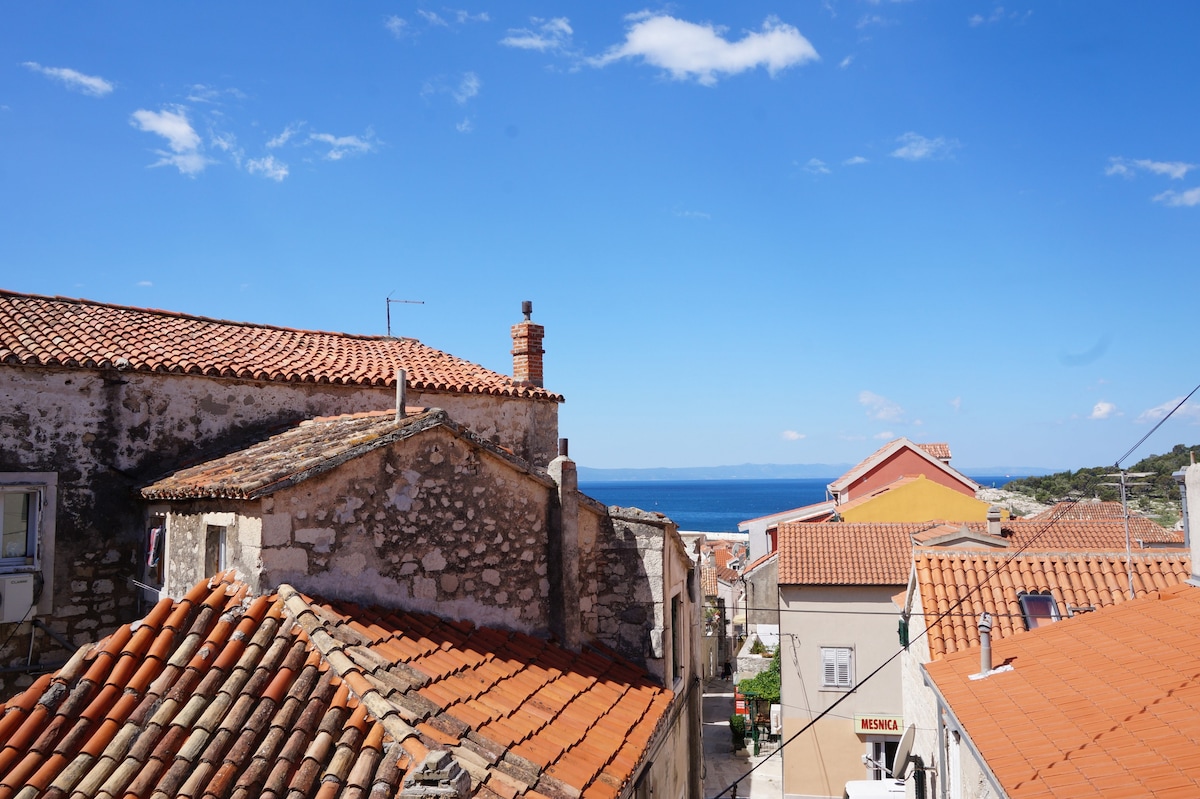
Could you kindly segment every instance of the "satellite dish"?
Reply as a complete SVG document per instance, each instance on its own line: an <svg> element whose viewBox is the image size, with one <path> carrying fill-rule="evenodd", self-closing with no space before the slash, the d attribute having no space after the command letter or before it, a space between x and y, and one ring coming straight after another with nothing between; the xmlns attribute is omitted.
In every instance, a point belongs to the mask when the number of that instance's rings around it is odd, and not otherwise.
<svg viewBox="0 0 1200 799"><path fill-rule="evenodd" d="M892 778L898 780L905 780L909 765L908 761L915 735L915 725L910 725L903 735L896 751L890 772Z"/></svg>

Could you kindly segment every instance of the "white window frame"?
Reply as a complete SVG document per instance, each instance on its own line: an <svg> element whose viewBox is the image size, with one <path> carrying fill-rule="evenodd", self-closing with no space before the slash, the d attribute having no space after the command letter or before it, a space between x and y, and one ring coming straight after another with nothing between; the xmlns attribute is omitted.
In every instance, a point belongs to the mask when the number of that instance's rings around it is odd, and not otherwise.
<svg viewBox="0 0 1200 799"><path fill-rule="evenodd" d="M57 498L57 472L0 472L0 493L31 493L37 502L31 502L30 513L34 539L32 557L0 558L0 574L12 574L38 572L42 579L42 586L34 615L47 615L53 613L53 579L55 563L55 541Z"/></svg>
<svg viewBox="0 0 1200 799"><path fill-rule="evenodd" d="M853 647L821 647L821 688L825 690L848 690L854 687L854 652Z"/></svg>

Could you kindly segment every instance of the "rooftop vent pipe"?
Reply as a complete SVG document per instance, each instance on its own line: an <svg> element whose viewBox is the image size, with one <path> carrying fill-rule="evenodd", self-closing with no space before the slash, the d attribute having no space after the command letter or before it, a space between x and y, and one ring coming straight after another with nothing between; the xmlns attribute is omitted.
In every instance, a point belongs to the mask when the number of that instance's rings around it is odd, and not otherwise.
<svg viewBox="0 0 1200 799"><path fill-rule="evenodd" d="M978 625L980 640L981 674L986 676L992 669L992 658L990 634L992 629L992 618L989 613L985 612L980 615Z"/></svg>

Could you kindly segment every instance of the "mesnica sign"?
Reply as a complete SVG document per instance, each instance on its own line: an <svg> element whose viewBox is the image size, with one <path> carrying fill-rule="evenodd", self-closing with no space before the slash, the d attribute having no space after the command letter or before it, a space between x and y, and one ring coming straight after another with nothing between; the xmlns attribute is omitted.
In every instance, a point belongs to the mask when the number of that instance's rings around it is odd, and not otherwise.
<svg viewBox="0 0 1200 799"><path fill-rule="evenodd" d="M869 734L891 734L898 735L902 732L903 722L902 717L886 716L854 716L855 733L860 735Z"/></svg>

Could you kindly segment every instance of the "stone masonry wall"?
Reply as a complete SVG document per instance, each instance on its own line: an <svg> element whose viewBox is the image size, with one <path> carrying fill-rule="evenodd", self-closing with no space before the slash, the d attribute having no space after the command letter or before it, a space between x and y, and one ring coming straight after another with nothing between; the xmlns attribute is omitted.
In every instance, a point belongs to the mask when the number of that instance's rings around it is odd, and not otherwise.
<svg viewBox="0 0 1200 799"><path fill-rule="evenodd" d="M203 535L220 510L233 510L236 517L226 535L230 563L268 591L284 581L312 595L411 609L529 632L545 630L549 617L546 532L552 483L522 471L445 430L436 429L343 463L337 468L253 502L228 501L181 505L168 519L171 562L170 593L179 594L203 576Z"/></svg>
<svg viewBox="0 0 1200 799"><path fill-rule="evenodd" d="M189 462L235 449L280 425L315 416L351 413L393 407L395 394L393 389L304 384L275 384L190 376L129 373L112 370L27 368L0 365L0 472L57 472L58 498L53 586L54 614L44 620L53 631L75 644L97 639L118 625L135 619L140 611L138 592L129 580L139 578L145 507L135 495L135 489ZM423 394L411 392L408 405L435 405L449 411L457 423L535 463L544 464L557 452L557 403L478 395ZM62 662L71 652L39 631L34 640L34 662ZM15 634L0 651L0 665L24 663L29 647L28 636ZM0 680L0 697L29 682L25 674Z"/></svg>

